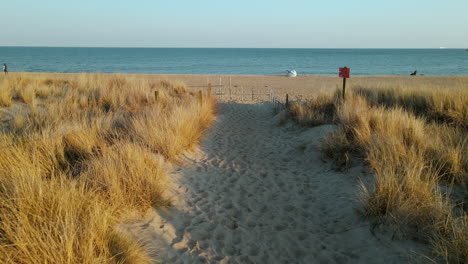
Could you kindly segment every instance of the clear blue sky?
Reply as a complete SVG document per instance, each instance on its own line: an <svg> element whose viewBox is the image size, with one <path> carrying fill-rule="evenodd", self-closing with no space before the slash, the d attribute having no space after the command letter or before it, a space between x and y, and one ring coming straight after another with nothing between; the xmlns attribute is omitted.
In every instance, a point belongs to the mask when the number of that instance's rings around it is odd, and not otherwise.
<svg viewBox="0 0 468 264"><path fill-rule="evenodd" d="M0 0L0 46L88 46L111 47L263 47L296 48L437 48L441 46L451 48L468 48L468 0L389 0L385 1L373 0L352 1L348 0L325 0L321 1L305 0L249 0L234 0L230 1L214 0L79 0Z"/></svg>

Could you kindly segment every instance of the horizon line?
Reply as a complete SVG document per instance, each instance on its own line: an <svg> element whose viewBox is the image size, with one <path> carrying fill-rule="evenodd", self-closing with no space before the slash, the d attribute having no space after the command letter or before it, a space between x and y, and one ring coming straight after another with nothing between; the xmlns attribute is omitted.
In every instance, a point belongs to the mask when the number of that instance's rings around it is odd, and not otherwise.
<svg viewBox="0 0 468 264"><path fill-rule="evenodd" d="M132 48L155 49L159 48L164 49L438 49L436 50L443 49L468 49L464 48L455 47L451 48L447 47L427 47L409 48L401 47L397 48L393 47L363 47L355 48L357 47L352 48L346 47L348 48L328 47L316 47L312 48L308 47L167 47L163 46L159 47L139 46L44 46L20 45L16 46L8 45L0 45L0 47L14 47L37 48Z"/></svg>

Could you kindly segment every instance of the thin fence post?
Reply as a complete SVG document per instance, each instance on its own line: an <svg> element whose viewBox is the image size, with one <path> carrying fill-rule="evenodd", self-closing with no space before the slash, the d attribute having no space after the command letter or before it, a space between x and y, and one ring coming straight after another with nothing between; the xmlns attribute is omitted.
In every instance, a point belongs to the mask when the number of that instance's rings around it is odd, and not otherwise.
<svg viewBox="0 0 468 264"><path fill-rule="evenodd" d="M199 101L201 106L203 103L203 99L202 92L203 91L199 90Z"/></svg>
<svg viewBox="0 0 468 264"><path fill-rule="evenodd" d="M159 97L159 91L157 90L156 89L154 93L155 97L155 102L157 102Z"/></svg>
<svg viewBox="0 0 468 264"><path fill-rule="evenodd" d="M253 86L251 90L252 92L252 102L254 99L254 90Z"/></svg>
<svg viewBox="0 0 468 264"><path fill-rule="evenodd" d="M230 100L232 100L232 96L231 83L231 77L229 77L229 92Z"/></svg>
<svg viewBox="0 0 468 264"><path fill-rule="evenodd" d="M346 78L343 78L343 83L342 94L343 102L345 99L346 85Z"/></svg>
<svg viewBox="0 0 468 264"><path fill-rule="evenodd" d="M211 83L208 83L208 95L211 96L211 93L212 87Z"/></svg>
<svg viewBox="0 0 468 264"><path fill-rule="evenodd" d="M286 98L285 107L288 111L290 107L289 106L289 99L288 94L286 94Z"/></svg>
<svg viewBox="0 0 468 264"><path fill-rule="evenodd" d="M222 90L222 80L220 76L219 78L219 93L221 98L224 98L224 92Z"/></svg>

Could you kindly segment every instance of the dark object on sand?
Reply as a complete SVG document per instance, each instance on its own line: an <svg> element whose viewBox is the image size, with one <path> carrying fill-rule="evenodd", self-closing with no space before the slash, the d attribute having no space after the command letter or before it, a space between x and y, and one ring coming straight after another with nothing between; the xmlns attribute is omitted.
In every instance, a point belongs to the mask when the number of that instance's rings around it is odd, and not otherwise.
<svg viewBox="0 0 468 264"><path fill-rule="evenodd" d="M409 75L413 76L417 75L417 71L415 70L414 72Z"/></svg>
<svg viewBox="0 0 468 264"><path fill-rule="evenodd" d="M6 64L3 64L3 71L6 75L8 73L7 66Z"/></svg>

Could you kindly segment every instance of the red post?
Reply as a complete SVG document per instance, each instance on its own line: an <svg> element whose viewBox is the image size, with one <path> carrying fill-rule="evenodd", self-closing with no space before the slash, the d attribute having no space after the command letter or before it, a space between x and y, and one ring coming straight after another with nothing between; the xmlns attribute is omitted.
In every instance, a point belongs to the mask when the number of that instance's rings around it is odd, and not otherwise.
<svg viewBox="0 0 468 264"><path fill-rule="evenodd" d="M343 89L342 94L343 100L345 99L346 83L346 79L350 77L350 68L347 68L346 66L342 68L339 68L339 77L342 77L343 79Z"/></svg>

